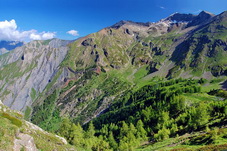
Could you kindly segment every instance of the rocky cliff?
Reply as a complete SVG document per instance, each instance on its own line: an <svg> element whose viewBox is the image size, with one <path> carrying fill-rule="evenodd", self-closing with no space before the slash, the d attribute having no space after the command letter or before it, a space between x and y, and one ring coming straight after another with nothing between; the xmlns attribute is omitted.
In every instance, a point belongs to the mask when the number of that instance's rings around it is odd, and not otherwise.
<svg viewBox="0 0 227 151"><path fill-rule="evenodd" d="M68 42L67 41L63 41L56 39L49 41L33 41L21 47L19 47L12 51L0 57L0 83L1 87L0 92L1 99L5 101L2 102L13 109L24 111L27 106L31 106L32 102L37 96L41 94L46 87L48 83L50 83L53 78L58 71L60 63L62 62L66 55L68 50L66 46Z"/></svg>

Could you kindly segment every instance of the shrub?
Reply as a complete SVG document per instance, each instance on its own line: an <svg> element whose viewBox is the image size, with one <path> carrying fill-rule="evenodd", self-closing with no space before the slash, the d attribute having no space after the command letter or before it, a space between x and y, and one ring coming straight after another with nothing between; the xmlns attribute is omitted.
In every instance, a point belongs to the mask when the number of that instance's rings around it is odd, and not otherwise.
<svg viewBox="0 0 227 151"><path fill-rule="evenodd" d="M18 119L17 118L12 116L7 113L2 113L2 117L6 118L12 122L12 124L17 125L15 126L21 127L22 125L22 121Z"/></svg>

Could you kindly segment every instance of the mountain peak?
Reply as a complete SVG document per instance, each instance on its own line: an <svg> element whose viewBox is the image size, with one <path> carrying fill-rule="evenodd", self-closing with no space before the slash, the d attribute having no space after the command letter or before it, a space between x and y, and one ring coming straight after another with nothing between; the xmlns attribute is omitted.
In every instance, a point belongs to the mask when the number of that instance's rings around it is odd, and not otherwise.
<svg viewBox="0 0 227 151"><path fill-rule="evenodd" d="M187 27L194 26L195 26L206 23L207 22L213 17L215 16L215 15L209 12L205 11L201 11L198 15L197 14L195 18L193 18L193 19L187 26Z"/></svg>
<svg viewBox="0 0 227 151"><path fill-rule="evenodd" d="M213 16L211 17L216 16L214 14L207 11L204 11L204 10L200 12L198 16L202 16L206 15Z"/></svg>
<svg viewBox="0 0 227 151"><path fill-rule="evenodd" d="M139 22L135 22L127 20L122 20L120 21L115 24L109 27L114 28L116 28L117 29L125 25L129 25L142 26L147 26L147 27L152 23L149 22L145 23Z"/></svg>
<svg viewBox="0 0 227 151"><path fill-rule="evenodd" d="M164 19L162 20L166 21L170 21L183 22L188 22L192 20L196 17L196 15L190 14L182 14L177 12Z"/></svg>
<svg viewBox="0 0 227 151"><path fill-rule="evenodd" d="M209 12L205 11L201 11L198 15L199 18L206 19L207 17L207 19L212 17L215 16L215 15Z"/></svg>
<svg viewBox="0 0 227 151"><path fill-rule="evenodd" d="M192 21L196 19L202 19L202 20L211 18L211 17L215 16L215 15L207 11L202 11L197 15L189 14L177 13L179 12L174 13L168 17L164 19L160 20L162 21L166 21L181 22L188 22Z"/></svg>

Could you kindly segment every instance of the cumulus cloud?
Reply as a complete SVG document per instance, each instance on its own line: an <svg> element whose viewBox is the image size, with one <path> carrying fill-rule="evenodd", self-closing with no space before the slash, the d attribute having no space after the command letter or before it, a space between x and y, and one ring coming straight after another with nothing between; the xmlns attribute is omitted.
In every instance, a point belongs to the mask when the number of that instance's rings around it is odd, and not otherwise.
<svg viewBox="0 0 227 151"><path fill-rule="evenodd" d="M74 36L79 36L79 35L78 31L74 30L71 30L66 33L73 35Z"/></svg>
<svg viewBox="0 0 227 151"><path fill-rule="evenodd" d="M40 33L34 32L36 33L31 33L29 37L31 40L44 40L51 39L55 37L55 33L48 32L44 32Z"/></svg>
<svg viewBox="0 0 227 151"><path fill-rule="evenodd" d="M15 41L25 41L38 40L42 40L51 39L55 37L56 33L54 32L43 32L39 33L37 30L31 29L33 30L23 31L19 31L15 20L14 19L10 21L4 20L6 21L0 21L0 40Z"/></svg>

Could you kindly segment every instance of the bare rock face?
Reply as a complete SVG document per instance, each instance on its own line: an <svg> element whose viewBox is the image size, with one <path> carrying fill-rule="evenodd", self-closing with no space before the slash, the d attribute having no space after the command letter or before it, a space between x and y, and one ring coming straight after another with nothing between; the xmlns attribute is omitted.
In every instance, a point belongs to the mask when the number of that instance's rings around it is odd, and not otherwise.
<svg viewBox="0 0 227 151"><path fill-rule="evenodd" d="M37 149L35 144L34 141L33 137L31 137L31 136L27 134L19 133L17 137L19 138L17 139L15 139L14 142L14 146L13 150L16 151L21 151L23 149L27 151L38 151L38 149Z"/></svg>
<svg viewBox="0 0 227 151"><path fill-rule="evenodd" d="M39 94L43 92L48 83L52 81L52 79L58 71L60 63L62 62L66 55L68 50L67 43L68 45L69 41L63 41L58 39L54 39L50 41L34 41L27 44L21 47L17 48L5 56L0 58L0 86L1 84L0 95L4 104L14 109L24 111L27 106L31 106L33 99Z"/></svg>
<svg viewBox="0 0 227 151"><path fill-rule="evenodd" d="M52 134L29 122L23 119L22 113L18 111L14 110L12 110L8 107L3 104L2 103L0 99L0 120L4 123L0 123L6 126L1 127L0 131L3 135L3 140L0 141L0 151L32 151L36 151L43 150L47 146L51 148L47 150L63 150L62 147L65 150L75 150L74 148L69 145L68 147L68 144L65 138L59 136L54 134ZM13 120L16 121L21 124L19 125L14 123ZM8 116L3 116L3 115L7 115Z"/></svg>

